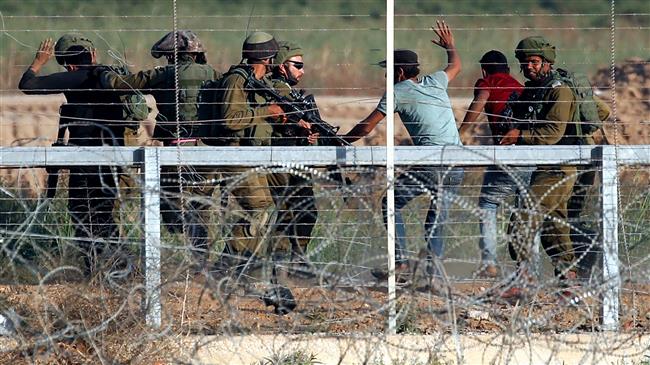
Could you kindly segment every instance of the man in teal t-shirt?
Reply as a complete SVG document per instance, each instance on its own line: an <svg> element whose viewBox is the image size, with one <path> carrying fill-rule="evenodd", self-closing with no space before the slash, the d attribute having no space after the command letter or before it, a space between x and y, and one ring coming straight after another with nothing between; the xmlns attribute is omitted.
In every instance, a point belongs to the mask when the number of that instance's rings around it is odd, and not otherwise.
<svg viewBox="0 0 650 365"><path fill-rule="evenodd" d="M398 113L404 125L412 139L414 145L462 145L456 124L447 90L449 78L445 71L438 71L432 74L424 76L418 79L409 78L394 85L395 112ZM410 52L417 62L417 56L414 52L406 50L395 50L395 59L402 58ZM386 95L384 94L376 110L386 115Z"/></svg>
<svg viewBox="0 0 650 365"><path fill-rule="evenodd" d="M395 109L409 133L415 145L462 145L460 139L447 90L448 83L456 77L461 69L461 61L455 47L453 36L448 26L443 22L439 22L435 31L439 39L432 42L446 49L448 56L448 66L443 70L419 78L418 57L415 52L408 50L394 50L395 69L394 91L395 97ZM426 193L431 193L431 202L427 214L425 226L428 253L427 268L432 268L431 261L434 255L438 258L442 257L443 249L442 230L447 214L451 196L456 193L458 185L462 182L463 172L462 168L452 167L422 167L406 169L395 181L396 259L396 271L400 274L411 275L411 268L406 250L404 221L400 210L416 197ZM353 142L370 133L386 114L386 95L384 95L375 110L365 119L356 125L345 137L348 141ZM383 197L384 220L386 223L387 198ZM379 277L386 273L376 271L372 273ZM385 61L379 64L385 67Z"/></svg>

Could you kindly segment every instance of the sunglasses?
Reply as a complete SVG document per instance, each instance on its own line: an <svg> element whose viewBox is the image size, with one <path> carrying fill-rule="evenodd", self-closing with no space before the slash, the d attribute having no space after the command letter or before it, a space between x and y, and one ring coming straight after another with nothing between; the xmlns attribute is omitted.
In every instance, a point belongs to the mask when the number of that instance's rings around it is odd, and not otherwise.
<svg viewBox="0 0 650 365"><path fill-rule="evenodd" d="M287 63L291 63L296 69L300 70L304 68L304 63L302 62L290 61L286 61Z"/></svg>

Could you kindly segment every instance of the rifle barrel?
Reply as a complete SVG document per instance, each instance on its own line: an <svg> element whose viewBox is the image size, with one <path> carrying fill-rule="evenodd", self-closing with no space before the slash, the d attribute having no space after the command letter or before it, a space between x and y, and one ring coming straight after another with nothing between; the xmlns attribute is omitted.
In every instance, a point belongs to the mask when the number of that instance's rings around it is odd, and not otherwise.
<svg viewBox="0 0 650 365"><path fill-rule="evenodd" d="M249 84L255 89L263 92L278 103L287 114L288 119L294 122L298 122L301 119L311 124L324 138L333 139L340 145L345 146L350 146L351 144L336 133L337 129L325 121L306 112L307 111L296 104L300 104L304 106L305 102L295 101L290 99L280 94L275 90L269 87L258 80L251 76L249 79Z"/></svg>

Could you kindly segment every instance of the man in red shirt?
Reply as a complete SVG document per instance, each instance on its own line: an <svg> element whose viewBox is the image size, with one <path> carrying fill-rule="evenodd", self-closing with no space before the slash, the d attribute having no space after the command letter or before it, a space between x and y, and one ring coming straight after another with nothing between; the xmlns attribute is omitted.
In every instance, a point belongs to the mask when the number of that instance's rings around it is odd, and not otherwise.
<svg viewBox="0 0 650 365"><path fill-rule="evenodd" d="M523 90L523 85L511 76L506 56L499 51L493 50L484 54L480 61L481 69L483 77L476 82L474 90L474 98L465 116L460 129L460 134L465 136L472 123L476 122L483 110L487 116L491 133L494 140L494 144L498 145L502 136L512 129L516 127L511 118L512 111L509 102L515 102ZM533 167L505 167L501 165L493 165L488 167L485 173L479 198L480 218L480 229L481 237L479 243L481 254L481 265L476 275L481 277L494 278L498 277L499 273L496 263L497 225L497 210L502 201L515 193L519 196L528 187Z"/></svg>

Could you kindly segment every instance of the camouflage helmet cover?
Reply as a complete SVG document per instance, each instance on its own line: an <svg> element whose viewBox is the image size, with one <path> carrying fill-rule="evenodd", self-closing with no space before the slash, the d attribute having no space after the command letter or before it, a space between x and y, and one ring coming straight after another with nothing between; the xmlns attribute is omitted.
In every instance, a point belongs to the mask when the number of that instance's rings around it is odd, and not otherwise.
<svg viewBox="0 0 650 365"><path fill-rule="evenodd" d="M83 50L91 51L94 47L94 46L91 40L78 33L68 33L60 37L57 41L54 48L55 54L56 59L59 64L65 63L63 57L68 56L72 56L80 54ZM75 49L71 50L72 47L75 47Z"/></svg>
<svg viewBox="0 0 650 365"><path fill-rule="evenodd" d="M546 39L540 36L531 36L520 41L516 48L515 53L516 58L522 63L527 57L534 56L539 56L551 63L555 63L556 53L555 46L551 45Z"/></svg>
<svg viewBox="0 0 650 365"><path fill-rule="evenodd" d="M177 52L196 53L204 53L206 51L198 37L192 30L178 30L177 43ZM169 32L152 46L151 53L154 58L158 58L165 56L173 55L174 51L174 39L173 32Z"/></svg>
<svg viewBox="0 0 650 365"><path fill-rule="evenodd" d="M303 56L304 54L301 46L295 43L291 42L284 41L280 41L278 44L279 51L278 51L275 59L277 64L281 64L285 62L289 59L295 56Z"/></svg>
<svg viewBox="0 0 650 365"><path fill-rule="evenodd" d="M242 47L242 59L267 59L275 57L278 52L278 43L272 35L264 32L252 32L245 40Z"/></svg>

